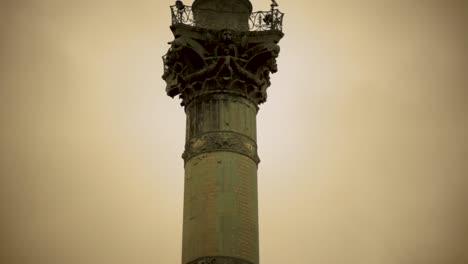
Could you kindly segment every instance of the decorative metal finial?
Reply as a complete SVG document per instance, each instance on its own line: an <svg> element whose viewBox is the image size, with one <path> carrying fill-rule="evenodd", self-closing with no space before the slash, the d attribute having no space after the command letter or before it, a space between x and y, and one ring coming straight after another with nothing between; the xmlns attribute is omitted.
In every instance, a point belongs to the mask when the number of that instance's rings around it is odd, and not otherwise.
<svg viewBox="0 0 468 264"><path fill-rule="evenodd" d="M176 6L179 11L181 11L185 9L185 6L182 1L178 0L175 2L175 4Z"/></svg>
<svg viewBox="0 0 468 264"><path fill-rule="evenodd" d="M274 8L279 6L277 2L275 1L277 0L270 0L272 1L271 8L274 9Z"/></svg>

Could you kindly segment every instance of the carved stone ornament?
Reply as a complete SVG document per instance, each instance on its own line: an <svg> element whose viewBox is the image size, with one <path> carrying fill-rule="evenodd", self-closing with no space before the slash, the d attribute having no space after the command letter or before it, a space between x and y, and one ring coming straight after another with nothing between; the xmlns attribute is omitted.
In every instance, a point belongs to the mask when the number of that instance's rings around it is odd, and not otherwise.
<svg viewBox="0 0 468 264"><path fill-rule="evenodd" d="M280 51L280 47L277 44L284 34L279 31L267 31L259 32L223 30L214 30L203 28L192 27L180 24L171 27L176 39L168 44L172 46L163 58L164 64L164 74L162 78L167 82L166 93L172 97L179 95L182 100L182 105L186 107L196 96L215 90L220 90L234 91L258 104L264 103L267 98L267 89L270 85L270 73L275 73L277 69L276 59Z"/></svg>
<svg viewBox="0 0 468 264"><path fill-rule="evenodd" d="M186 264L253 264L252 262L245 260L237 258L224 256L215 256L211 257L205 257L192 261Z"/></svg>
<svg viewBox="0 0 468 264"><path fill-rule="evenodd" d="M257 146L254 140L244 135L235 132L223 131L215 131L201 134L190 139L186 144L184 153L182 156L185 161L187 161L195 156L203 153L219 151L225 151L237 153L247 156L253 160L258 164L260 160L257 153Z"/></svg>

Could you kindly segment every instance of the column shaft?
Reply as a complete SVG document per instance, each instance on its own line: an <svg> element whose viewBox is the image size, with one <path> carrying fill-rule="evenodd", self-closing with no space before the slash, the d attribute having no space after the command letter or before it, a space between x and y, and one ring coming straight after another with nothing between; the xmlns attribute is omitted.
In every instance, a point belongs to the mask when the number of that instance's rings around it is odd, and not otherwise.
<svg viewBox="0 0 468 264"><path fill-rule="evenodd" d="M256 153L256 117L257 109L255 104L249 100L236 95L212 94L195 99L186 107L187 117L187 130L185 160L185 180L183 234L183 250L182 263L224 263L257 264L259 259L258 226L257 169L258 157Z"/></svg>

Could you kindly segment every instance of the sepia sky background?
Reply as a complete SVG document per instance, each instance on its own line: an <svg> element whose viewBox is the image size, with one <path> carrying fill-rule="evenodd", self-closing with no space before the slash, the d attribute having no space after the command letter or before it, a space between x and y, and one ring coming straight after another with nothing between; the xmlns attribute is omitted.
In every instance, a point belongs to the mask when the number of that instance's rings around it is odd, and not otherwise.
<svg viewBox="0 0 468 264"><path fill-rule="evenodd" d="M258 116L259 169L260 257L262 264L468 264L468 2L461 0L357 0L351 1L279 0L280 9L286 13L278 73L273 75L267 103L261 106ZM0 5L0 262L11 264L132 264L180 263L181 254L183 189L183 159L185 116L179 101L166 96L161 57L173 38L169 29L171 1L153 0L74 1L52 0L1 0ZM269 10L270 0L252 1L255 10Z"/></svg>

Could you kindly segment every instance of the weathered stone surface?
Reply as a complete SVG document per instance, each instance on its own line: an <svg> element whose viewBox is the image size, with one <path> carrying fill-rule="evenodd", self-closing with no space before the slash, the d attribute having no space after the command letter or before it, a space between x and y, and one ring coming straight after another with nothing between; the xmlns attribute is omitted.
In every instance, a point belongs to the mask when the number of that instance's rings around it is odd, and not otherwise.
<svg viewBox="0 0 468 264"><path fill-rule="evenodd" d="M257 154L256 133L256 120L257 106L250 100L233 94L216 93L212 94L207 94L194 100L191 104L186 107L187 119L186 144L185 151L182 158L186 161L197 155L208 152L221 151L228 151L246 155L257 163L259 162L259 158Z"/></svg>
<svg viewBox="0 0 468 264"><path fill-rule="evenodd" d="M204 153L224 151L236 153L244 155L250 158L257 163L259 162L259 158L257 154L257 147L255 141L241 134L228 131L214 131L216 132L205 133L192 138L186 145L183 157L186 161L196 156Z"/></svg>
<svg viewBox="0 0 468 264"><path fill-rule="evenodd" d="M257 186L257 165L252 159L240 154L228 152L215 152L199 155L189 160L185 166L184 218L183 225L183 264L208 256L222 256L246 260L251 263L258 263L258 253L259 249L258 238L258 209ZM218 262L222 263L232 263L230 262Z"/></svg>
<svg viewBox="0 0 468 264"><path fill-rule="evenodd" d="M242 134L256 141L256 122L257 106L250 100L238 95L229 93L215 93L203 95L199 97L186 107L187 122L186 125L186 138L187 142L191 138L200 134L215 131L230 131Z"/></svg>
<svg viewBox="0 0 468 264"><path fill-rule="evenodd" d="M171 98L179 94L187 116L185 151L183 155L185 163L185 179L182 264L259 264L257 178L257 167L260 160L257 153L256 117L259 105L267 100L267 89L270 85L270 74L277 71L276 59L280 51L278 43L283 36L281 31L282 13L272 7L270 11L252 13L252 7L249 0L196 0L191 9L178 2L171 8L173 25L171 27L175 39L170 43L171 47L164 58L164 72L163 79L167 82L166 91ZM257 31L249 31L249 21L253 26Z"/></svg>
<svg viewBox="0 0 468 264"><path fill-rule="evenodd" d="M194 14L195 25L199 27L206 27L215 29L249 30L248 19L252 11L252 6L249 0L240 0L236 1L228 0L196 0L192 6Z"/></svg>

